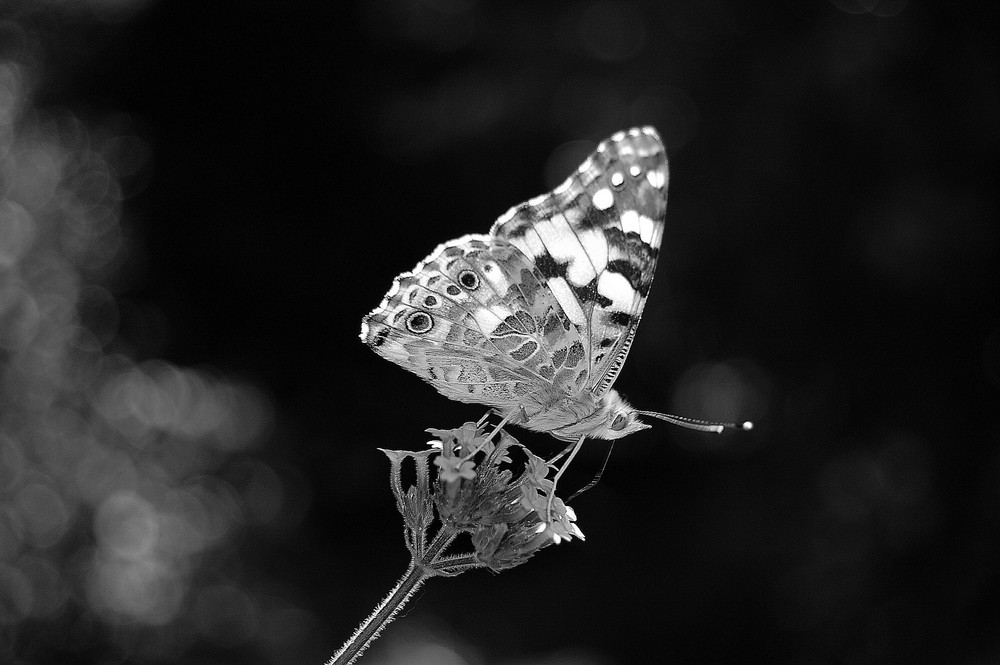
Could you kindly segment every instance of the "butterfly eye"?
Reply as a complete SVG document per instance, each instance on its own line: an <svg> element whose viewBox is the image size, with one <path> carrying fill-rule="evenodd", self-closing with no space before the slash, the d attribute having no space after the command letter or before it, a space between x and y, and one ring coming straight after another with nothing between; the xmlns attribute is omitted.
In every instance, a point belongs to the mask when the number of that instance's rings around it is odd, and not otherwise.
<svg viewBox="0 0 1000 665"><path fill-rule="evenodd" d="M474 272L470 270L464 270L459 273L458 278L459 282L466 288L471 291L476 290L480 284L479 276Z"/></svg>
<svg viewBox="0 0 1000 665"><path fill-rule="evenodd" d="M406 326L409 331L416 334L422 334L427 332L433 327L433 318L428 314L421 311L415 311L408 316L406 320Z"/></svg>
<svg viewBox="0 0 1000 665"><path fill-rule="evenodd" d="M611 429L614 431L622 431L626 427L628 423L628 419L627 415L623 414L618 414L615 418L611 425Z"/></svg>

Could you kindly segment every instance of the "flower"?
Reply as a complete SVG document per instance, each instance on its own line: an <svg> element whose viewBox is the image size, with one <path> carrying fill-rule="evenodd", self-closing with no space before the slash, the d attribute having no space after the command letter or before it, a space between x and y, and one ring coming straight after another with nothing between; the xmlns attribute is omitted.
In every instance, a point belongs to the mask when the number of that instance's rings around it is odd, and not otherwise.
<svg viewBox="0 0 1000 665"><path fill-rule="evenodd" d="M438 455L432 462L441 469L439 477L445 482L450 484L465 479L470 480L476 477L475 464L472 460L455 457L446 457L443 455Z"/></svg>
<svg viewBox="0 0 1000 665"><path fill-rule="evenodd" d="M551 540L556 544L560 544L563 540L568 541L575 537L581 540L585 540L584 534L575 523L577 519L574 509L565 505L561 499L555 496L549 511L548 498L536 494L529 505L533 506L533 510L540 515L549 514L549 521L541 521L535 529L535 533ZM522 504L529 501L527 497L522 497Z"/></svg>
<svg viewBox="0 0 1000 665"><path fill-rule="evenodd" d="M469 558L497 571L520 565L540 549L575 537L583 540L583 534L577 526L575 513L558 498L551 499L554 484L548 478L552 468L506 432L474 423L466 423L458 428L449 430L427 429L434 438L424 452L385 451L392 462L391 484L407 528L408 547L417 559L434 532L430 530L436 517L441 523L441 533L469 533L474 550ZM417 464L417 483L405 490L403 486L401 466L407 457Z"/></svg>

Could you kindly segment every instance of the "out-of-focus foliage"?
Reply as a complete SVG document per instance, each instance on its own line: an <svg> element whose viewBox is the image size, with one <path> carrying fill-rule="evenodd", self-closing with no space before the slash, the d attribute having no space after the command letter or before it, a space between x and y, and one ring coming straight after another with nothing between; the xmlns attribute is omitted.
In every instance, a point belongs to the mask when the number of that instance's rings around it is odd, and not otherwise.
<svg viewBox="0 0 1000 665"><path fill-rule="evenodd" d="M87 119L68 110L39 108L34 99L40 73L35 52L29 48L0 56L0 662L51 662L61 655L81 663L90 652L146 661L177 661L195 644L255 650L278 663L291 646L284 642L309 620L307 614L276 595L254 588L230 562L242 532L291 518L286 477L252 453L273 428L271 399L257 387L213 370L135 358L118 330L120 315L114 282L141 258L122 213L125 189L134 191L150 166L150 147L127 116L111 112ZM2 34L22 37L26 47L32 38L6 23Z"/></svg>

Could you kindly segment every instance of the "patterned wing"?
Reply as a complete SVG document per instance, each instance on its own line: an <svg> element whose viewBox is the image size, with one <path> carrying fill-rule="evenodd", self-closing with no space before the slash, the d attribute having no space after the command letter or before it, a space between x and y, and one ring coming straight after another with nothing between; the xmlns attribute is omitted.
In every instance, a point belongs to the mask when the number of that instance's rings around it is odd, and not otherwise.
<svg viewBox="0 0 1000 665"><path fill-rule="evenodd" d="M513 245L533 262L549 290L582 339L590 372L584 387L599 398L609 390L625 361L651 285L664 225L667 199L668 165L664 148L654 128L645 126L616 134L606 141L562 184L549 193L512 208L495 222L490 234Z"/></svg>
<svg viewBox="0 0 1000 665"><path fill-rule="evenodd" d="M480 403L508 410L525 403L526 396L547 391L555 381L566 382L587 376L583 341L551 293L544 286L544 278L532 262L516 247L488 236L468 235L440 246L411 272L398 276L382 304L363 319L361 338L377 353L428 381L443 395L458 401Z"/></svg>

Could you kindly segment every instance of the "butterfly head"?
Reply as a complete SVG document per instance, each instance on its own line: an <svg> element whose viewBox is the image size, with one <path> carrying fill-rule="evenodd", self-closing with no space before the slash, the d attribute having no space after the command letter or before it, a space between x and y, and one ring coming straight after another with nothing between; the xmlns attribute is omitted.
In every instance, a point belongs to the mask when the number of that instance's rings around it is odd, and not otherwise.
<svg viewBox="0 0 1000 665"><path fill-rule="evenodd" d="M613 388L605 395L600 404L599 413L601 417L594 423L594 428L589 437L610 440L621 438L633 433L651 427L638 419L639 412L624 400Z"/></svg>

